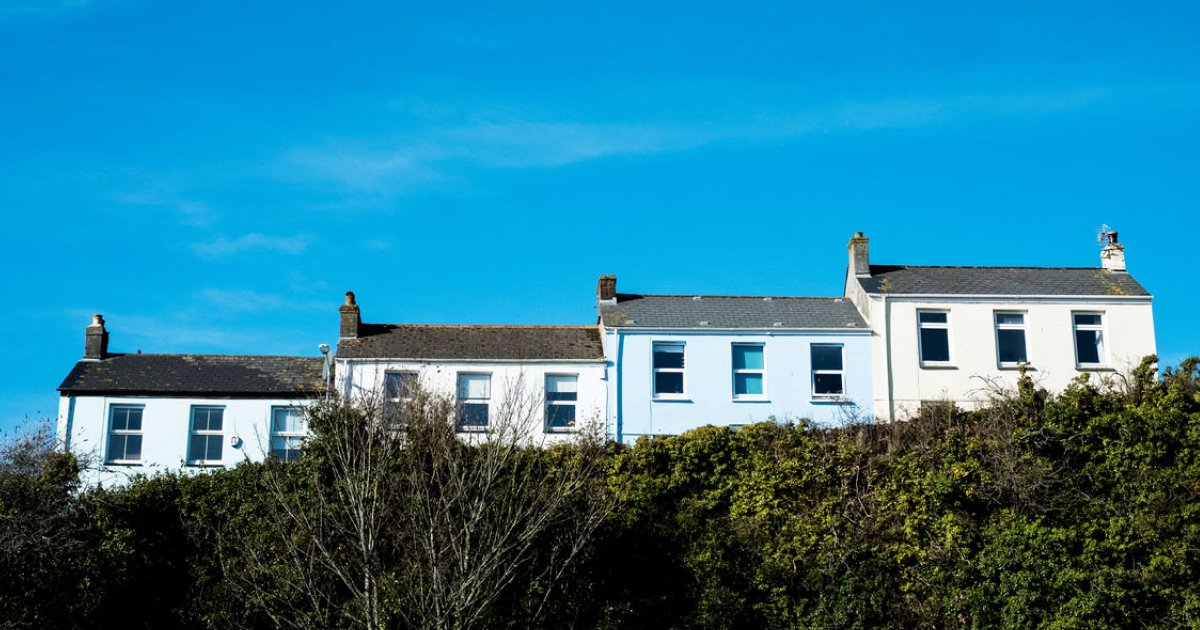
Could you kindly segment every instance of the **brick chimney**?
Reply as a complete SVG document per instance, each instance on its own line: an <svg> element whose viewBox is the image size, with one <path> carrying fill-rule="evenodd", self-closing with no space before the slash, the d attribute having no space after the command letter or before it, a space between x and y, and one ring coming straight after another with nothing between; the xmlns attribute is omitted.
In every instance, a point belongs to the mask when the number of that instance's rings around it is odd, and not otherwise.
<svg viewBox="0 0 1200 630"><path fill-rule="evenodd" d="M93 360L103 360L108 354L108 343L109 337L102 314L94 314L92 324L86 327L85 340L85 350L84 359Z"/></svg>
<svg viewBox="0 0 1200 630"><path fill-rule="evenodd" d="M1101 259L1103 268L1110 271L1121 272L1126 272L1126 265L1124 249L1124 245L1118 242L1118 233L1115 231L1110 231L1103 234L1103 237L1107 243L1101 252Z"/></svg>
<svg viewBox="0 0 1200 630"><path fill-rule="evenodd" d="M848 244L849 262L849 267L852 274L857 277L869 277L871 274L870 270L869 249L869 239L864 236L862 232L856 232L850 240Z"/></svg>
<svg viewBox="0 0 1200 630"><path fill-rule="evenodd" d="M616 275L600 275L597 287L597 300L603 302L616 302Z"/></svg>
<svg viewBox="0 0 1200 630"><path fill-rule="evenodd" d="M345 303L339 308L340 316L340 339L353 339L357 338L361 321L359 307L356 302L355 295L352 291L347 291L345 299Z"/></svg>

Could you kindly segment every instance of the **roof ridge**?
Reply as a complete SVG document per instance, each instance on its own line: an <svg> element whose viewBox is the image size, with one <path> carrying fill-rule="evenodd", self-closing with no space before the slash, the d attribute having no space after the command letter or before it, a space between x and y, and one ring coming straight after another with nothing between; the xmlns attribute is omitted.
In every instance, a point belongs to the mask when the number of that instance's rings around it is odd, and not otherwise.
<svg viewBox="0 0 1200 630"><path fill-rule="evenodd" d="M374 324L364 323L363 326L385 326L397 328L401 327L416 328L456 328L460 329L477 328L504 329L566 329L577 330L598 329L598 325L533 325L501 324Z"/></svg>
<svg viewBox="0 0 1200 630"><path fill-rule="evenodd" d="M776 299L830 300L843 300L845 296L797 296L775 295L720 295L698 294L655 294L633 293L617 293L618 299L620 296L649 297L686 298L691 299L696 297L707 298L738 299L763 299L767 298Z"/></svg>
<svg viewBox="0 0 1200 630"><path fill-rule="evenodd" d="M149 353L139 352L127 353L110 353L106 358L113 358L134 356L157 357L182 357L186 356L201 357L230 358L275 358L292 359L321 360L321 357L296 355L275 355L241 354L201 353L192 353L188 352L178 353Z"/></svg>
<svg viewBox="0 0 1200 630"><path fill-rule="evenodd" d="M1043 270L1082 270L1105 271L1104 267L1080 267L1058 266L1000 266L978 265L926 265L878 264L872 263L870 267L891 267L909 269L915 268L920 269L1020 269Z"/></svg>

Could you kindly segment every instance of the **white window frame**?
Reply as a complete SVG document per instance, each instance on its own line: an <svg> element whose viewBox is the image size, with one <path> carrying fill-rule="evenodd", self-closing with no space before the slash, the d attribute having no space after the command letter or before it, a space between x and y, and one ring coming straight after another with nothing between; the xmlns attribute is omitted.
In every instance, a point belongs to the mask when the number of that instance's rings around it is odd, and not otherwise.
<svg viewBox="0 0 1200 630"><path fill-rule="evenodd" d="M1105 313L1100 311L1071 311L1072 337L1075 352L1076 368L1081 369L1108 368L1108 344ZM1098 355L1099 363L1085 363L1080 361L1078 331L1093 331L1097 333L1099 343ZM1081 325L1076 322L1077 315L1093 315L1099 317L1100 324L1085 324Z"/></svg>
<svg viewBox="0 0 1200 630"><path fill-rule="evenodd" d="M840 343L813 343L809 345L810 379L810 391L813 399L822 401L843 400L847 399L847 390L845 345ZM819 347L837 347L841 357L841 370L822 369L818 370L813 362L813 349ZM842 391L836 394L822 393L817 393L816 382L818 374L837 374L841 376Z"/></svg>
<svg viewBox="0 0 1200 630"><path fill-rule="evenodd" d="M1024 311L1004 310L997 310L993 315L995 349L997 364L999 368L1017 368L1023 366L1031 365L1030 355L1031 357L1028 329L1028 313ZM1021 330L1025 353L1025 362L1002 361L1000 357L1000 330ZM1001 315L1020 315L1022 319L1022 324L1001 324L999 320Z"/></svg>
<svg viewBox="0 0 1200 630"><path fill-rule="evenodd" d="M271 406L268 430L267 457L276 457L272 443L274 439L279 438L284 439L286 444L290 444L294 438L299 445L295 449L285 447L285 451L295 451L297 456L278 458L284 461L292 461L298 458L303 450L303 442L307 434L306 422L304 416L304 411L302 407L283 405L285 406ZM298 431L276 431L275 426L276 411L294 411L299 414Z"/></svg>
<svg viewBox="0 0 1200 630"><path fill-rule="evenodd" d="M145 409L144 405L128 404L112 404L109 409L105 449L105 464L120 465L141 465L145 444L144 435L144 423ZM138 459L115 459L111 457L112 437L117 435L126 436L139 436L142 440ZM113 424L115 413L118 409L127 410L135 409L140 411L140 428L136 430L124 429L114 429Z"/></svg>
<svg viewBox="0 0 1200 630"><path fill-rule="evenodd" d="M544 379L544 398L545 402L544 431L549 433L577 432L578 422L579 375L575 373L546 373ZM548 385L551 378L573 378L575 382L575 399L570 401L564 400L550 400ZM551 426L549 422L551 417L550 410L551 406L558 407L572 407L574 411L574 417L571 425L561 427Z"/></svg>
<svg viewBox="0 0 1200 630"><path fill-rule="evenodd" d="M687 363L686 342L680 341L652 341L651 352L651 384L652 400L683 400L687 398L687 382L686 369ZM655 348L668 346L679 348L683 358L683 368L657 368L654 364ZM657 392L657 377L658 373L681 373L682 391L677 393L672 392L662 393Z"/></svg>
<svg viewBox="0 0 1200 630"><path fill-rule="evenodd" d="M411 395L407 396L387 396L388 383L388 379L393 376L398 377L398 389L403 384L405 377L411 378L413 383L419 382L419 373L417 370L405 369L397 369L395 370L386 370L384 378L384 388L385 398L389 401L395 403L402 403L411 400Z"/></svg>
<svg viewBox="0 0 1200 630"><path fill-rule="evenodd" d="M946 367L954 365L953 340L949 310L943 309L918 309L916 313L918 329L918 356L919 364L924 367ZM943 361L925 360L922 330L946 330L947 350L947 360ZM927 313L945 314L946 318L946 323L938 323L934 322L926 323L921 321L921 315Z"/></svg>
<svg viewBox="0 0 1200 630"><path fill-rule="evenodd" d="M189 412L189 428L186 454L188 466L218 466L223 464L224 449L225 407L220 405L192 405ZM207 437L216 436L220 437L219 443L222 459L191 459L191 453L192 437L201 436ZM196 414L197 410L221 410L222 424L222 430L213 430L209 429L197 430L195 426Z"/></svg>
<svg viewBox="0 0 1200 630"><path fill-rule="evenodd" d="M730 348L731 374L731 383L732 399L736 401L752 401L763 400L767 399L766 360L765 343L759 342L731 342ZM738 369L733 367L733 360L734 352L738 347L759 349L762 356L762 369ZM737 389L737 378L738 374L757 374L761 377L762 393L758 394L738 394Z"/></svg>
<svg viewBox="0 0 1200 630"><path fill-rule="evenodd" d="M492 376L491 372L466 371L456 373L455 386L456 402L460 408L455 421L455 428L457 432L486 432L492 427L491 417L492 397ZM488 385L488 396L484 398L468 398L463 396L463 389L461 381L463 376L486 376ZM487 423L483 425L468 425L461 423L465 416L465 409L467 405L485 406L487 413Z"/></svg>

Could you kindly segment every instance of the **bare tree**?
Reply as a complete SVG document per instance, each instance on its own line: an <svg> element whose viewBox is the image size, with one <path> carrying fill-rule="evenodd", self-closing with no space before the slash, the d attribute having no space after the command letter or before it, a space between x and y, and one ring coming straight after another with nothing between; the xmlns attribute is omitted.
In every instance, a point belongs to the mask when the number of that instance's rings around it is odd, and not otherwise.
<svg viewBox="0 0 1200 630"><path fill-rule="evenodd" d="M348 625L372 629L390 627L466 629L485 625L501 600L528 602L529 623L543 614L563 577L588 544L610 508L603 475L603 432L581 430L573 442L543 450L531 442L529 426L541 426L543 403L523 387L509 385L508 395L489 410L487 428L465 438L455 427L462 411L448 398L414 386L401 404L370 397L317 404L307 415L313 437L306 443L304 456L294 464L267 462L262 475L265 528L226 533L222 553L226 570L257 607L280 627L323 627Z"/></svg>

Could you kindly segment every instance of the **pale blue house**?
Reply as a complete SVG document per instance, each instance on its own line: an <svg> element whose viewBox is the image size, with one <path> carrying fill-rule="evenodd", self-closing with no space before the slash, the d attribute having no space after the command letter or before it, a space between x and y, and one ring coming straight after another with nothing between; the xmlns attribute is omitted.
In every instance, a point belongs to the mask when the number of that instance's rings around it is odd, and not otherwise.
<svg viewBox="0 0 1200 630"><path fill-rule="evenodd" d="M607 429L610 439L631 443L641 436L677 434L705 424L733 426L772 419L783 421L807 418L819 425L834 425L869 419L872 397L871 360L871 331L851 301L842 298L669 295L644 295L616 293L616 276L600 276L597 293L599 320L607 364Z"/></svg>

